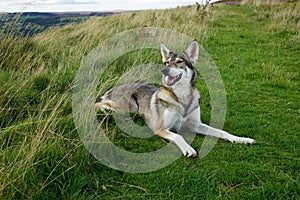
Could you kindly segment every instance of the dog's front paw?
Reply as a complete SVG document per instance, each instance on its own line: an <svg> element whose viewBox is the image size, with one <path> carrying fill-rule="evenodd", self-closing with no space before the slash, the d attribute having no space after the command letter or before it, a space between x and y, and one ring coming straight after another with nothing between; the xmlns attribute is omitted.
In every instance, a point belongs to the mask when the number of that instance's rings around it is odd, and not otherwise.
<svg viewBox="0 0 300 200"><path fill-rule="evenodd" d="M256 140L250 138L238 137L232 142L238 143L251 144L255 144L256 142Z"/></svg>
<svg viewBox="0 0 300 200"><path fill-rule="evenodd" d="M249 138L244 138L244 143L249 144L255 144L256 142L256 140Z"/></svg>
<svg viewBox="0 0 300 200"><path fill-rule="evenodd" d="M184 156L192 158L192 157L196 157L197 155L196 151L186 142L182 136L177 134L173 134L172 137L169 137L169 140L173 141L179 148L183 154Z"/></svg>
<svg viewBox="0 0 300 200"><path fill-rule="evenodd" d="M189 148L184 150L183 152L184 156L191 158L193 158L197 157L197 153L193 148L189 146Z"/></svg>

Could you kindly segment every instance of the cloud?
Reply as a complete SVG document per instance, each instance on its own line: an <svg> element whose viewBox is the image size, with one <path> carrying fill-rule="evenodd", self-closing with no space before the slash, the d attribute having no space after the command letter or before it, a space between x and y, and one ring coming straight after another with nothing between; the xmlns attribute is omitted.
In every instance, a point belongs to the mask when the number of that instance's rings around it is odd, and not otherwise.
<svg viewBox="0 0 300 200"><path fill-rule="evenodd" d="M9 1L5 0L0 0L0 6L1 4L10 5L61 5L78 4L96 4L97 2L93 0L13 0Z"/></svg>
<svg viewBox="0 0 300 200"><path fill-rule="evenodd" d="M23 11L44 12L67 11L94 11L117 10L135 10L156 9L173 8L178 6L189 5L194 5L197 0L135 0L82 0L0 0L0 12L16 12Z"/></svg>
<svg viewBox="0 0 300 200"><path fill-rule="evenodd" d="M98 2L91 0L57 0L57 4L95 4Z"/></svg>
<svg viewBox="0 0 300 200"><path fill-rule="evenodd" d="M174 5L183 5L188 4L195 3L195 0L163 0L165 1L157 0L111 0L113 1L105 0L0 0L0 6L1 4L12 5L48 5L67 5L72 4L76 5L81 4L96 4L101 5L103 4L115 6L118 5L123 6L127 5L132 7L136 5L158 5L156 6L162 5L160 6L165 5L165 6L169 5L169 7L174 7Z"/></svg>

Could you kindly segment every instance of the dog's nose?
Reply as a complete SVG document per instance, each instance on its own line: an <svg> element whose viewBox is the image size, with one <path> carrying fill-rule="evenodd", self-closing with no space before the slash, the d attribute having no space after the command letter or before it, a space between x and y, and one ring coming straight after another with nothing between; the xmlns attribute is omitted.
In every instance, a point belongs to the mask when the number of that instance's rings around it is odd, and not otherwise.
<svg viewBox="0 0 300 200"><path fill-rule="evenodd" d="M169 67L165 67L162 71L163 74L167 76L168 75L170 70Z"/></svg>

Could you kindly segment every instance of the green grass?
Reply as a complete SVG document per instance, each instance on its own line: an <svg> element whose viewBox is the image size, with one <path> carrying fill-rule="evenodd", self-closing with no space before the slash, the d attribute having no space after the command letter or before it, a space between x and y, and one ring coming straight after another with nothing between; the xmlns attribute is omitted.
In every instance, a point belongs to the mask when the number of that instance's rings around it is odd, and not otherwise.
<svg viewBox="0 0 300 200"><path fill-rule="evenodd" d="M300 6L299 2L266 4L256 1L249 1L240 5L228 6L223 4L212 7L205 23L201 23L195 7L186 7L168 10L125 13L104 18L93 18L77 25L70 25L60 28L54 28L32 38L15 38L8 35L1 36L0 57L0 199L7 199L300 199L300 127L299 123L300 109L299 91L300 79L300 31ZM232 134L255 138L258 144L252 146L239 144L232 144L219 140L213 150L204 159L190 159L182 157L167 167L151 173L133 174L117 171L107 167L96 160L84 147L76 131L72 115L72 93L73 81L82 60L93 48L106 39L120 32L134 28L139 28L145 25L172 29L197 39L212 57L219 69L223 79L227 97L227 113L224 129ZM115 62L101 79L99 86L99 95L121 77L126 69L151 61L160 62L160 53L155 51L143 53L143 58L136 56L135 52L122 57ZM107 121L107 133L115 144L125 149L136 152L147 152L165 145L165 141L155 137L148 139L136 139L125 134L114 125L114 120L110 117ZM197 85L201 93L202 120L206 123L210 123L210 112L209 93L204 81L200 78ZM196 150L200 148L205 137L197 136L192 145Z"/></svg>

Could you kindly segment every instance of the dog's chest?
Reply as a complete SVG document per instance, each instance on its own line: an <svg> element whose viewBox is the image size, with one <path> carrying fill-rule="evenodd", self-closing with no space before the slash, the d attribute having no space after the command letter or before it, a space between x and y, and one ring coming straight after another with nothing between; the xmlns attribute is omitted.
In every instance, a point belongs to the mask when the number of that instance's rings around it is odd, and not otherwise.
<svg viewBox="0 0 300 200"><path fill-rule="evenodd" d="M185 125L191 118L191 116L190 116L193 111L199 107L197 99L190 101L189 104L183 104L179 103L175 106L177 107L166 107L163 115L164 123L164 127L170 130L176 131L180 131Z"/></svg>
<svg viewBox="0 0 300 200"><path fill-rule="evenodd" d="M199 104L198 104L200 96L198 90L193 90L188 93L184 93L184 91L181 91L180 95L175 95L174 93L164 89L159 90L152 98L151 104L152 116L149 116L150 120L155 118L159 121L154 120L154 124L159 123L160 120L163 124L163 127L167 129L172 130L180 131L181 127L183 127L187 121L190 117L190 115L194 110L198 108Z"/></svg>
<svg viewBox="0 0 300 200"><path fill-rule="evenodd" d="M199 102L200 96L199 92L195 89L190 92L186 93L183 92L183 95L179 98L178 99L180 109L180 113L182 117L183 122L195 109L199 107Z"/></svg>

